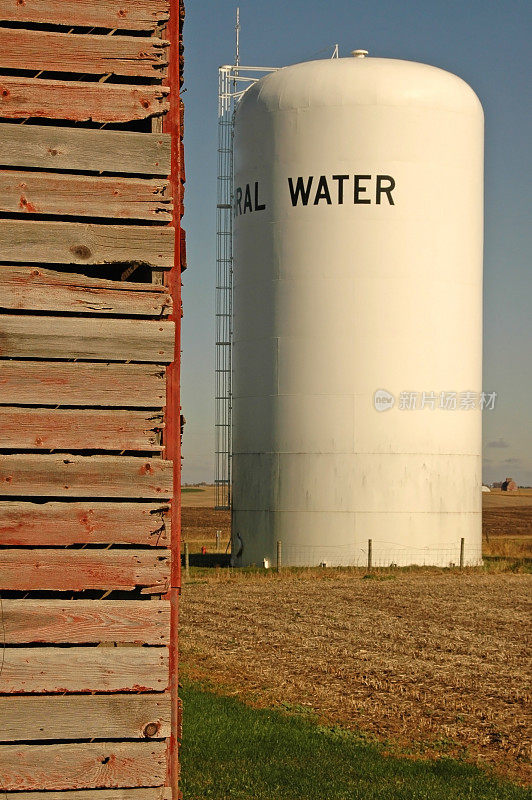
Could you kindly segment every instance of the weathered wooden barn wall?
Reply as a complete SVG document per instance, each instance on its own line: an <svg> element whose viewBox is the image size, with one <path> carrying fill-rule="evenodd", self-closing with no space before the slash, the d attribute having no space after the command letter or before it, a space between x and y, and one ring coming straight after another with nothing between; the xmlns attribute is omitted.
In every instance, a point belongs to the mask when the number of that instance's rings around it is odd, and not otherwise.
<svg viewBox="0 0 532 800"><path fill-rule="evenodd" d="M181 105L183 3L179 0L0 0L0 795L19 800L178 800L177 743L181 718L177 695L177 604L180 576L179 549L179 381L180 273L184 263L184 234L180 228L184 179Z"/></svg>

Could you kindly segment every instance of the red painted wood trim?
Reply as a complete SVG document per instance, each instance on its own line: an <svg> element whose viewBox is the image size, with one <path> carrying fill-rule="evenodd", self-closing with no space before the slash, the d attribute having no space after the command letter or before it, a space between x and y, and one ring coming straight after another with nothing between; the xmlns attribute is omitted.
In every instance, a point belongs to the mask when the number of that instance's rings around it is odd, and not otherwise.
<svg viewBox="0 0 532 800"><path fill-rule="evenodd" d="M173 221L175 236L174 266L164 278L173 299L173 310L170 319L175 320L175 345L174 360L167 370L167 398L164 440L164 457L173 461L173 479L174 491L171 506L171 540L170 609L169 686L171 694L171 731L168 750L168 768L167 781L171 789L172 800L179 800L178 740L180 735L180 710L178 692L178 641L179 599L181 582L181 418L180 382L181 326L181 224L180 203L174 202ZM170 17L166 31L166 38L170 41L169 62L166 81L170 89L169 102L169 111L163 121L163 131L172 133L171 152L171 171L170 180L173 198L179 197L183 175L183 160L181 156L182 119L180 99L180 54L179 49L180 27L180 14L184 7L183 0L170 0Z"/></svg>

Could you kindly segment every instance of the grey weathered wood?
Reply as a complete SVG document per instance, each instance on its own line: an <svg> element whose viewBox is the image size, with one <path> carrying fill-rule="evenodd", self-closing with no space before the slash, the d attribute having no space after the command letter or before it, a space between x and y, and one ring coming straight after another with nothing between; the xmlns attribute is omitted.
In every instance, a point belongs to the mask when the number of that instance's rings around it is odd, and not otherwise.
<svg viewBox="0 0 532 800"><path fill-rule="evenodd" d="M169 19L170 0L96 0L34 0L26 0L22 3L17 0L0 0L0 21L43 23L71 26L98 27L111 29L138 30L151 30Z"/></svg>
<svg viewBox="0 0 532 800"><path fill-rule="evenodd" d="M142 451L152 452L162 450L159 433L164 428L164 417L162 412L150 411L116 410L73 410L18 408L0 406L0 448L20 450L56 450L69 452L73 450Z"/></svg>
<svg viewBox="0 0 532 800"><path fill-rule="evenodd" d="M165 406L166 380L164 367L145 364L51 362L31 361L0 361L0 403L6 404L95 406L155 408Z"/></svg>
<svg viewBox="0 0 532 800"><path fill-rule="evenodd" d="M0 694L30 694L84 692L113 692L166 691L168 682L168 649L164 647L74 647L68 648L48 647L4 648L4 664L0 679Z"/></svg>
<svg viewBox="0 0 532 800"><path fill-rule="evenodd" d="M170 315L172 308L172 300L168 289L161 285L108 280L74 273L48 270L43 267L16 265L0 265L0 308L10 310L66 312L80 314L101 314L121 316L130 315L163 317Z"/></svg>
<svg viewBox="0 0 532 800"><path fill-rule="evenodd" d="M4 599L2 604L4 613L5 641L6 645L18 644L96 644L102 641L110 642L158 645L169 644L169 605L166 601L150 602L135 600L88 600L54 600L42 599L38 601L29 599L19 600Z"/></svg>
<svg viewBox="0 0 532 800"><path fill-rule="evenodd" d="M0 126L0 165L16 167L34 167L59 170L64 169L103 172L128 173L166 176L170 174L171 150L171 134L157 134L31 125L16 125L2 122Z"/></svg>
<svg viewBox="0 0 532 800"><path fill-rule="evenodd" d="M83 265L136 262L161 269L168 269L173 266L175 229L169 226L120 225L86 223L0 220L0 261L11 262L37 262L45 264L76 264Z"/></svg>
<svg viewBox="0 0 532 800"><path fill-rule="evenodd" d="M0 545L16 547L27 546L65 546L75 544L135 544L143 546L160 547L168 546L170 539L171 516L168 504L109 502L42 502L0 501Z"/></svg>
<svg viewBox="0 0 532 800"><path fill-rule="evenodd" d="M164 785L166 770L166 743L162 740L141 742L118 742L36 745L5 745L0 748L0 773L4 790L63 789L102 787Z"/></svg>
<svg viewBox="0 0 532 800"><path fill-rule="evenodd" d="M51 591L120 590L131 591L138 587L148 587L151 594L167 591L169 578L170 551L151 548L143 550L103 549L88 549L78 550L53 548L34 550L3 550L0 555L0 591Z"/></svg>
<svg viewBox="0 0 532 800"><path fill-rule="evenodd" d="M164 459L116 456L43 455L23 454L0 455L0 495L21 497L28 496L83 497L169 499L172 495L172 462Z"/></svg>
<svg viewBox="0 0 532 800"><path fill-rule="evenodd" d="M13 599L2 600L4 629L2 635L6 644L95 644L101 641L158 645L169 644L170 607L166 601L154 602L139 600L96 600Z"/></svg>
<svg viewBox="0 0 532 800"><path fill-rule="evenodd" d="M110 361L133 361L157 363L170 363L174 356L174 323L169 321L152 321L128 319L88 318L0 315L0 358L80 359Z"/></svg>
<svg viewBox="0 0 532 800"><path fill-rule="evenodd" d="M143 788L139 789L131 788L121 789L64 791L60 792L28 792L4 793L8 800L171 800L170 790L163 787L157 787L155 788Z"/></svg>
<svg viewBox="0 0 532 800"><path fill-rule="evenodd" d="M166 694L73 696L8 696L0 697L0 742L83 739L145 739L156 740L170 735L170 696Z"/></svg>
<svg viewBox="0 0 532 800"><path fill-rule="evenodd" d="M58 215L66 216L148 220L159 222L170 222L172 218L172 207L168 181L160 178L152 179L70 175L66 174L4 170L0 170L0 211L8 213Z"/></svg>
<svg viewBox="0 0 532 800"><path fill-rule="evenodd" d="M117 123L145 119L158 114L164 114L169 110L168 87L157 85L144 86L125 84L117 84L89 81L65 81L17 76L0 76L0 116L8 119L43 118L82 122L91 121L103 123Z"/></svg>
<svg viewBox="0 0 532 800"><path fill-rule="evenodd" d="M162 78L168 62L168 43L157 37L140 37L113 35L75 34L0 27L0 68L19 69L22 64L25 69L58 72L93 74L110 74L156 78Z"/></svg>

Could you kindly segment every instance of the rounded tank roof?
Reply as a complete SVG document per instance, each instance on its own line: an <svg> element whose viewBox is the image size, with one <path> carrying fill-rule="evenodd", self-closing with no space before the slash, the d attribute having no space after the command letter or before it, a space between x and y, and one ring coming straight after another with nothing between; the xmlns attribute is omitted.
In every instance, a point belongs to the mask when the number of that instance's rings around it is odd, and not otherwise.
<svg viewBox="0 0 532 800"><path fill-rule="evenodd" d="M482 106L476 94L466 82L457 76L442 69L421 63L395 59L363 57L351 57L304 62L282 68L263 77L247 90L238 107L243 107L250 102L257 102L268 110L283 109L299 109L309 106L366 105L403 105L411 107L445 109L463 113L482 114Z"/></svg>

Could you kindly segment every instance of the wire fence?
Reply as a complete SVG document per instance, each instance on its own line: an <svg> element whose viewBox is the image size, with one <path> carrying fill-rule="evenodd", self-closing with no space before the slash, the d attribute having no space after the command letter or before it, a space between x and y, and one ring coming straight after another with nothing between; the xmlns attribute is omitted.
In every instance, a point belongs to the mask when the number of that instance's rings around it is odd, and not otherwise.
<svg viewBox="0 0 532 800"><path fill-rule="evenodd" d="M277 542L276 561L280 561L282 566L346 566L361 567L369 569L408 566L425 566L456 567L479 566L482 562L481 549L480 544L466 544L465 538L461 538L442 546L420 547L391 541L371 539L359 544L334 545L297 544L281 541Z"/></svg>

